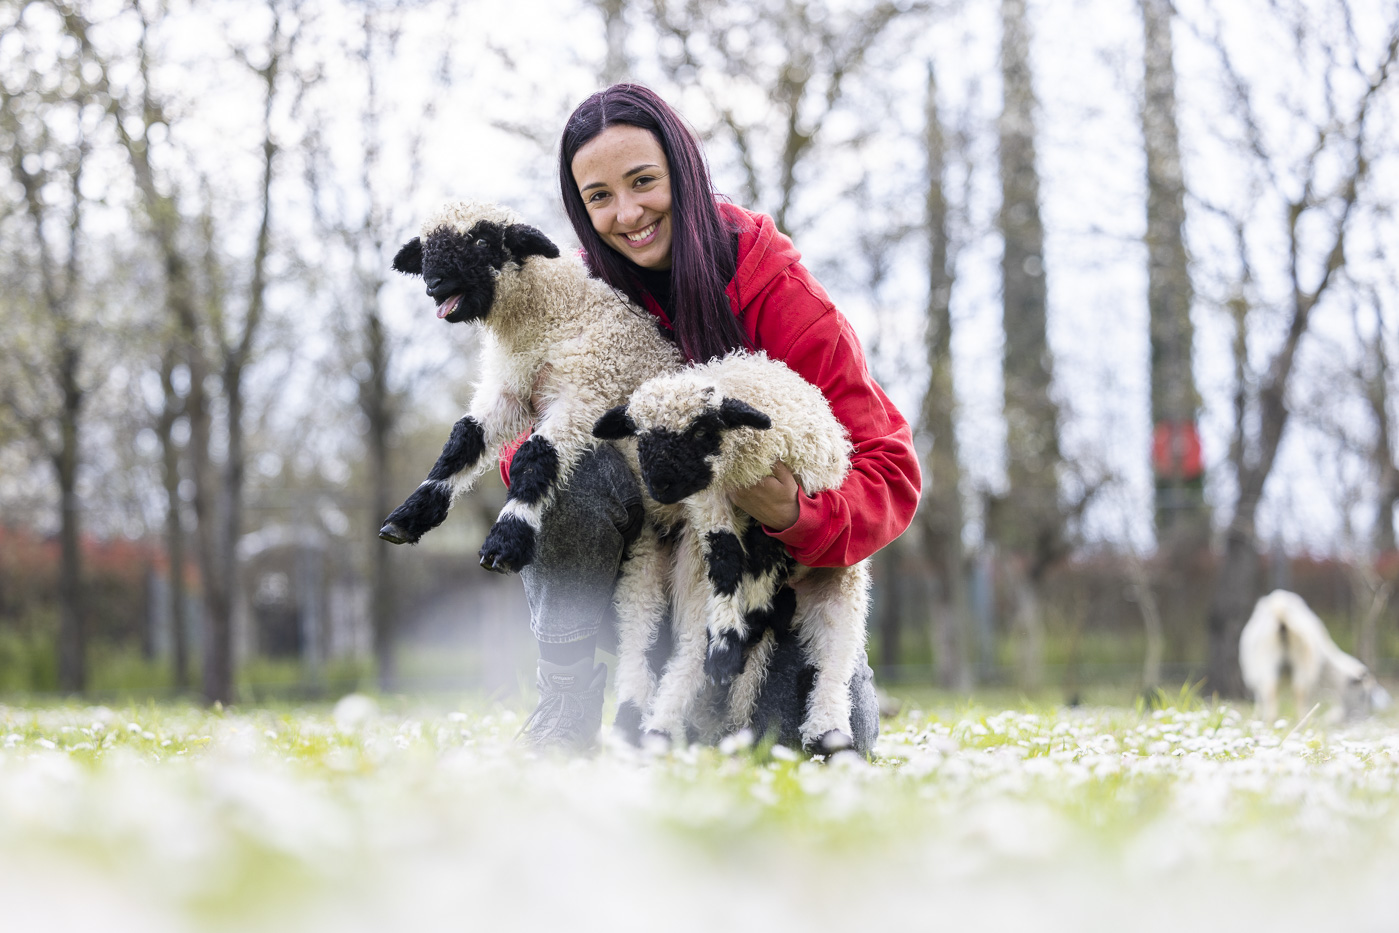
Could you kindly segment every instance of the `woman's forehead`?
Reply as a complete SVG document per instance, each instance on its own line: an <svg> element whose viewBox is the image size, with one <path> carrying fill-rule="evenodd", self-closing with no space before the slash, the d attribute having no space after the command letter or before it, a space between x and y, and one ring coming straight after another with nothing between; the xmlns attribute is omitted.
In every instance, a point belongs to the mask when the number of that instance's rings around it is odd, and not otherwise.
<svg viewBox="0 0 1399 933"><path fill-rule="evenodd" d="M640 169L651 167L668 170L663 149L655 137L648 129L626 124L617 124L607 128L578 149L571 164L574 177L580 189L597 184L614 184Z"/></svg>

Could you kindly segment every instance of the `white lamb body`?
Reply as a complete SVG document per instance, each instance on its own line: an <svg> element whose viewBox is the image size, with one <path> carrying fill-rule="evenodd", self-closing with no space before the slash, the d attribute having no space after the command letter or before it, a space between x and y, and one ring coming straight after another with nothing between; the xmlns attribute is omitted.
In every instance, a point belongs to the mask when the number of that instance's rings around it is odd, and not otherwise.
<svg viewBox="0 0 1399 933"><path fill-rule="evenodd" d="M522 223L514 211L491 205L453 201L424 223L420 237L405 245L393 263L398 270L423 276L443 318L479 324L484 333L479 379L469 412L461 419L428 478L386 521L380 536L395 543L414 542L445 518L452 503L498 460L498 450L533 425L533 434L514 456L509 497L481 550L481 566L500 572L516 571L532 561L542 514L586 450L598 444L590 429L603 411L624 402L644 380L682 366L676 347L659 333L652 317L589 274L578 257L563 257L542 233ZM664 609L670 559L650 520L632 546L617 587L616 604L626 632L652 630ZM642 663L619 672L618 689L621 700L644 704L653 686L643 658L648 645L626 644L628 653L640 648Z"/></svg>
<svg viewBox="0 0 1399 933"><path fill-rule="evenodd" d="M1350 718L1366 715L1374 708L1388 705L1388 694L1379 686L1363 663L1341 650L1330 637L1323 623L1298 595L1284 590L1278 590L1258 600L1253 613L1241 632L1239 654L1242 678L1253 694L1261 716L1268 721L1277 718L1279 683L1284 670L1289 668L1298 717L1304 715L1320 689L1324 687L1339 691L1343 716Z"/></svg>
<svg viewBox="0 0 1399 933"><path fill-rule="evenodd" d="M731 678L730 724L737 729L749 721L775 640L772 630L756 631L782 603L774 599L789 581L798 594L792 626L817 673L801 734L805 746L828 751L848 744L851 729L848 686L864 650L869 577L867 561L848 568L806 568L795 564L777 542L728 501L728 490L749 486L770 474L775 461L787 465L807 494L839 487L849 469L851 443L821 392L780 362L761 354L735 353L710 363L655 377L636 390L625 408L609 413L610 424L599 422L599 436L638 435L640 471L651 495L661 502L684 501L686 523L677 554L677 576L687 567L689 580L677 582L676 646L642 724L648 730L678 736L708 677L722 682Z"/></svg>

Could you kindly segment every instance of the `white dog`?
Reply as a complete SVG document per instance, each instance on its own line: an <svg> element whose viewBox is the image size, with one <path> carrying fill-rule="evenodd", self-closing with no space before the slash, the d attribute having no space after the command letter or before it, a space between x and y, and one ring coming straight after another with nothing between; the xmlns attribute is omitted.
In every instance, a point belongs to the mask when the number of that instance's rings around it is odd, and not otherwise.
<svg viewBox="0 0 1399 933"><path fill-rule="evenodd" d="M1277 718L1279 680L1289 670L1298 716L1305 714L1318 690L1325 686L1339 692L1342 716L1347 719L1362 718L1389 705L1391 699L1362 662L1339 649L1329 635L1324 624L1297 594L1277 589L1258 601L1240 636L1239 657L1243 680L1253 694L1261 716L1268 722Z"/></svg>

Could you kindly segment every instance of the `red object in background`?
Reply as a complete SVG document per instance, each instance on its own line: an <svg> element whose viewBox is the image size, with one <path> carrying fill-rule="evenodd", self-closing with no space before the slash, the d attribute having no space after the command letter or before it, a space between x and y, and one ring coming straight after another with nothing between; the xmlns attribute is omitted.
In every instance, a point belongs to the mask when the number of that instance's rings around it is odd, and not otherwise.
<svg viewBox="0 0 1399 933"><path fill-rule="evenodd" d="M1154 429L1152 447L1152 460L1154 471L1158 477L1190 481L1199 478L1203 472L1202 452L1198 433L1193 422L1158 422Z"/></svg>

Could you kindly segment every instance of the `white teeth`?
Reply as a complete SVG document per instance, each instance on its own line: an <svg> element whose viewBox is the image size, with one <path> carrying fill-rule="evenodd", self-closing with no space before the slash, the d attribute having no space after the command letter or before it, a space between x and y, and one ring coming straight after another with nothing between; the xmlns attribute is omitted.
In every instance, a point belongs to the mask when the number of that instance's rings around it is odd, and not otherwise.
<svg viewBox="0 0 1399 933"><path fill-rule="evenodd" d="M649 236L656 229L657 223L653 223L646 228L633 234L625 234L626 238L632 242L637 242Z"/></svg>

